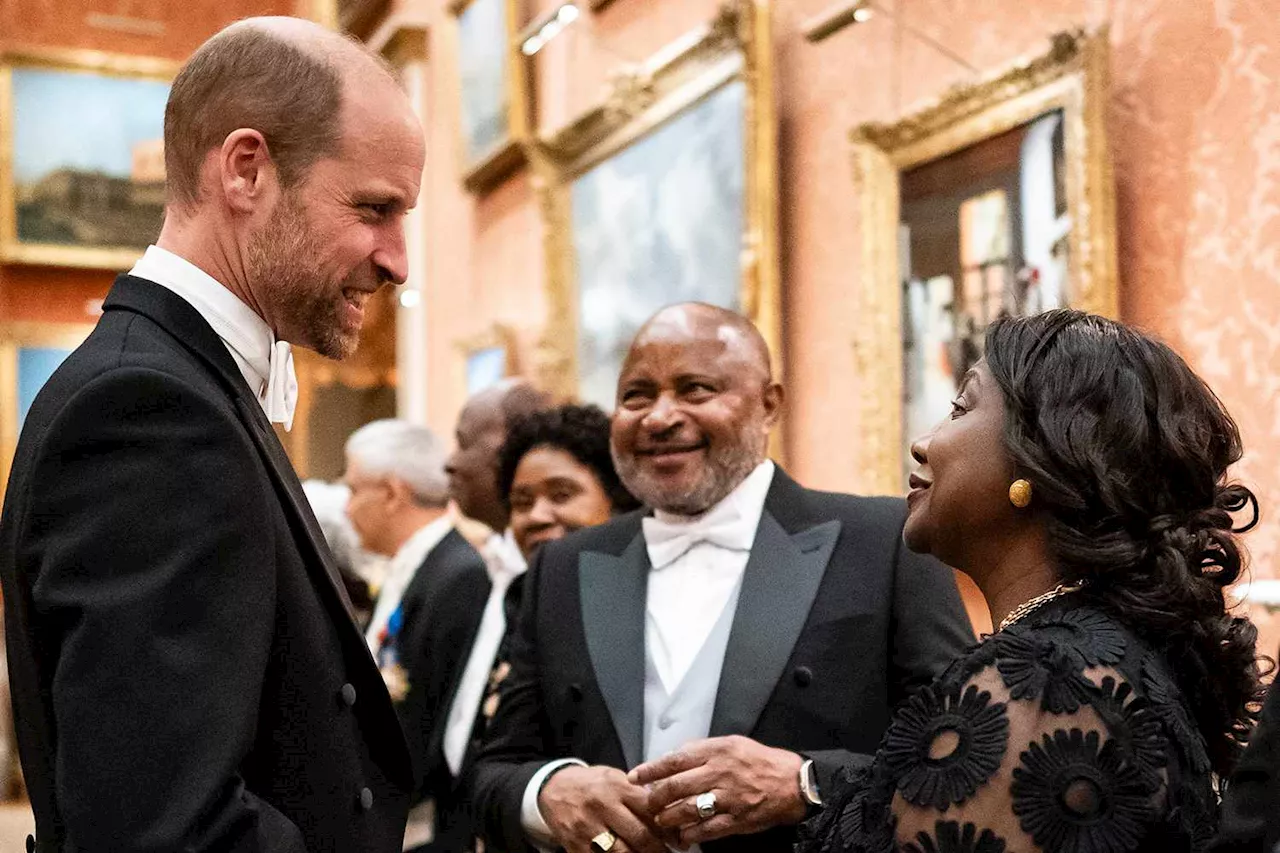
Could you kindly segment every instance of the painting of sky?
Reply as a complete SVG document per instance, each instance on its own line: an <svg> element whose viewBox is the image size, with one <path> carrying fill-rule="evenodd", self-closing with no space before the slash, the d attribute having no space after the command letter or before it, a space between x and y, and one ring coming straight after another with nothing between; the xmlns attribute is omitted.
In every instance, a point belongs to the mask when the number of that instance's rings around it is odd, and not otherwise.
<svg viewBox="0 0 1280 853"><path fill-rule="evenodd" d="M64 168L129 178L134 144L162 138L164 109L170 86L165 82L77 72L16 67L13 71L13 165L17 185L33 183L53 171Z"/></svg>

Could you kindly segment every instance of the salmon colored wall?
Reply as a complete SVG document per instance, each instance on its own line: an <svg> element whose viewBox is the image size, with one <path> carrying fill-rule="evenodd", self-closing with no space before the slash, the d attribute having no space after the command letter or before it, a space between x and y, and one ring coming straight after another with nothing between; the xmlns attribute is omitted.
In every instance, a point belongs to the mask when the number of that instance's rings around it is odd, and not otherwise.
<svg viewBox="0 0 1280 853"><path fill-rule="evenodd" d="M847 489L860 462L852 338L860 227L847 132L864 121L892 121L959 82L1044 49L1052 32L1109 24L1113 48L1109 138L1116 169L1123 317L1166 338L1209 380L1239 421L1249 451L1237 474L1256 488L1264 508L1264 523L1248 537L1256 577L1278 576L1280 553L1280 131L1280 19L1252 0L878 0L885 13L814 45L801 38L802 23L832 6L832 0L774 0L774 23L780 117L781 237L790 395L789 467L803 482L821 488ZM515 318L529 341L544 320L543 259L537 198L523 177L478 203L460 190L456 155L457 77L446 0L416 0L430 23L432 99L426 204L431 208L429 297L430 421L448 432L464 396L456 337L495 320ZM600 97L610 69L642 59L712 16L716 0L616 0L601 13L586 13L538 56L539 126L546 130L560 125ZM530 0L525 19L558 6L557 0ZM1280 639L1280 628L1259 612L1271 647ZM963 63L946 56L909 29L944 43Z"/></svg>
<svg viewBox="0 0 1280 853"><path fill-rule="evenodd" d="M80 49L182 60L214 32L237 19L255 14L288 14L307 8L303 0L219 0L215 2L173 2L169 0L57 0L3 0L0 4L0 52L16 49ZM55 322L83 323L91 322L115 275L114 271L11 265L0 267L0 321ZM102 26L129 26L159 27L159 32L131 32Z"/></svg>

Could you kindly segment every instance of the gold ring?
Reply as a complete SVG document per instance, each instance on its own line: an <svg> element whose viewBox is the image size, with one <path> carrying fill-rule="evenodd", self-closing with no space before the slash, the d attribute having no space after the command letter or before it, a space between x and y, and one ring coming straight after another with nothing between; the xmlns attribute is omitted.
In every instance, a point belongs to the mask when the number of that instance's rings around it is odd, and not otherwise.
<svg viewBox="0 0 1280 853"><path fill-rule="evenodd" d="M606 830L593 837L591 841L591 846L602 853L609 853L616 841L616 836L611 832Z"/></svg>

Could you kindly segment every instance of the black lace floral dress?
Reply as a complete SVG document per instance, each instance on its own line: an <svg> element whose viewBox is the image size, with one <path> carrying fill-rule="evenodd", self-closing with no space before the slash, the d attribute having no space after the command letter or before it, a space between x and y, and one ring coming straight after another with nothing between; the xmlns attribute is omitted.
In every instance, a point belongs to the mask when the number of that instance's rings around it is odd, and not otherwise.
<svg viewBox="0 0 1280 853"><path fill-rule="evenodd" d="M824 792L828 807L802 830L798 853L1023 853L1104 853L1201 851L1208 844L1216 825L1217 801L1205 745L1163 659L1120 622L1073 594L1051 601L1006 630L987 637L898 709L872 763L845 774L834 791Z"/></svg>

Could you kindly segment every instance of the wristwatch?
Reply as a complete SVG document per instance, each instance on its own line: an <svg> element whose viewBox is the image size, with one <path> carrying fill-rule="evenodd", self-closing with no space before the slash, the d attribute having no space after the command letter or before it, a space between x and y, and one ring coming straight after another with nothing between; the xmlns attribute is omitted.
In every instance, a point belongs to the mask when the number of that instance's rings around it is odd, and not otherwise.
<svg viewBox="0 0 1280 853"><path fill-rule="evenodd" d="M807 759L802 762L799 772L799 784L801 793L807 807L808 817L812 816L824 806L819 789L817 776L813 760Z"/></svg>

